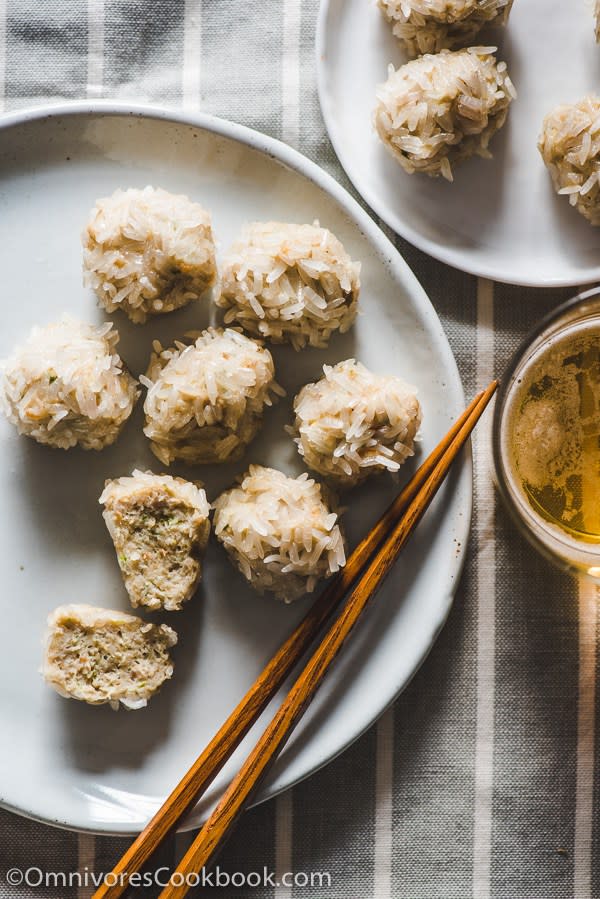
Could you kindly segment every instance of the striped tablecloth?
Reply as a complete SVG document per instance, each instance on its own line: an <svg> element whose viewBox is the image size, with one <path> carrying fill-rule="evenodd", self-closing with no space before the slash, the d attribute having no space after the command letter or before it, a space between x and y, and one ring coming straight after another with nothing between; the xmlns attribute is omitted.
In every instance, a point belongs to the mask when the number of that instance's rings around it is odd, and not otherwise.
<svg viewBox="0 0 600 899"><path fill-rule="evenodd" d="M600 837L595 801L597 595L594 589L556 573L524 544L497 503L490 476L489 430L479 429L475 444L475 518L466 568L448 624L418 676L380 722L339 759L281 798L249 812L219 860L223 872L261 876L264 868L281 881L256 887L208 887L194 893L204 896L442 899L589 899L600 896ZM289 142L347 183L327 138L317 101L313 51L317 0L0 0L0 107L8 110L64 98L102 97L180 105L232 119ZM502 370L525 329L572 291L523 290L479 280L443 266L398 239L397 245L419 277L441 317L454 350L468 396ZM86 897L92 888L61 885L61 874L108 871L125 842L61 832L0 811L0 897ZM58 884L9 886L6 879L11 869L30 870L29 881L55 871ZM190 839L182 835L166 847L156 866L168 865ZM285 884L284 872L294 873L296 885ZM1 733L13 742L18 752L18 734Z"/></svg>

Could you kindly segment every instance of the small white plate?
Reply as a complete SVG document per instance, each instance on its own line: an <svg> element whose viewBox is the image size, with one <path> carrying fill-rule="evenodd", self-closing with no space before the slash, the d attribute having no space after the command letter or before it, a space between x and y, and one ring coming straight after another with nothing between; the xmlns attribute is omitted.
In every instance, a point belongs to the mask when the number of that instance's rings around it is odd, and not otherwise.
<svg viewBox="0 0 600 899"><path fill-rule="evenodd" d="M0 656L0 719L7 738L0 741L0 801L10 809L60 825L103 832L136 833L189 766L308 607L310 599L288 606L252 593L214 540L209 544L202 587L184 612L150 616L173 625L181 638L175 650L175 676L145 710L119 713L66 700L44 685L38 672L46 615L57 604L82 602L125 609L129 606L97 500L105 479L129 473L134 466L161 470L142 433L140 405L117 443L101 453L52 450L18 436L5 420L0 421L0 541L2 648ZM247 220L320 221L335 232L363 266L362 313L350 334L332 340L328 351L275 349L277 376L289 394L267 417L264 428L240 465L173 469L177 473L202 479L212 500L253 460L299 474L303 466L284 429L297 388L320 374L321 364L355 356L376 371L400 373L418 386L424 410L422 454L431 450L463 406L463 394L454 360L432 305L400 256L359 206L320 168L274 140L220 120L145 108L79 104L15 114L0 120L0 265L4 274L0 358L36 324L55 320L65 311L88 320L103 320L92 296L81 288L80 230L95 199L119 187L153 185L188 194L210 208L221 249L229 245ZM462 563L471 510L470 463L464 462L447 484L286 749L259 798L271 796L323 765L363 732L404 687L428 651L446 617ZM205 328L214 311L198 304L140 327L129 324L119 313L113 318L121 334L120 352L134 374L145 369L153 337L168 343L191 328ZM349 496L346 525L351 545L364 533L398 488L384 477ZM186 826L197 825L240 763L239 752L221 774Z"/></svg>
<svg viewBox="0 0 600 899"><path fill-rule="evenodd" d="M591 0L515 0L507 29L494 29L482 34L481 42L499 46L498 58L505 59L518 93L504 128L492 141L493 160L473 159L456 167L454 184L420 175L408 176L382 146L372 125L376 85L386 80L388 63L400 66L407 58L374 0L322 0L317 33L317 65L321 105L328 132L341 162L354 185L373 209L392 229L429 254L453 266L481 276L510 283L534 286L574 285L600 280L600 229L591 227L569 204L567 198L556 196L536 145L544 116L559 103L572 102L599 89L600 49L595 43Z"/></svg>

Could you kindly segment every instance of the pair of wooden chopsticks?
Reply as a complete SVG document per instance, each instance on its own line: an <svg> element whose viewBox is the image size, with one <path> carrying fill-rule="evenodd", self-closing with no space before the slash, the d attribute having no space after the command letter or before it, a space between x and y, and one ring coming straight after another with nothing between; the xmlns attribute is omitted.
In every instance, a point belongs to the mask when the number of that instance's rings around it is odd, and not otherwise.
<svg viewBox="0 0 600 899"><path fill-rule="evenodd" d="M283 644L209 744L119 861L92 899L116 899L126 890L129 877L143 866L165 837L190 810L218 773L346 596L346 603L323 636L280 707L174 872L171 883L160 893L159 899L175 899L187 894L192 877L209 864L309 705L329 668L369 602L383 582L412 531L426 510L498 386L495 380L474 399L373 528L351 554L344 569L332 580L291 635Z"/></svg>

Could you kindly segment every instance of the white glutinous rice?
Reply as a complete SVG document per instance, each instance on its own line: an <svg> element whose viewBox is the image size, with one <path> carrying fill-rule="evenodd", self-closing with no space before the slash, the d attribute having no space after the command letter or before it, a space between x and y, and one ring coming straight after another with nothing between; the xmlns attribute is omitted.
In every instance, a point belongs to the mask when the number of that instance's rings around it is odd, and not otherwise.
<svg viewBox="0 0 600 899"><path fill-rule="evenodd" d="M25 342L0 364L0 408L19 433L33 438L40 443L64 449L78 445L84 449L100 450L115 441L132 411L138 395L137 383L125 369L115 349L119 336L109 323L97 326L66 318L59 322L34 328Z"/></svg>
<svg viewBox="0 0 600 899"><path fill-rule="evenodd" d="M324 377L303 387L294 400L295 422L290 431L295 437L299 452L308 467L340 487L352 487L371 475L385 471L395 472L408 457L414 455L414 441L421 423L421 408L414 389L398 377L373 374L362 364L350 359L333 366L324 365Z"/></svg>
<svg viewBox="0 0 600 899"><path fill-rule="evenodd" d="M119 611L79 604L59 606L49 615L42 672L45 681L61 695L93 705L110 704L115 710L121 704L130 710L144 708L148 701L174 673L169 651L177 642L177 634L168 625L148 623L138 617Z"/></svg>
<svg viewBox="0 0 600 899"><path fill-rule="evenodd" d="M568 196L569 202L594 226L600 225L600 97L589 96L577 103L561 105L545 117L538 145L539 151L550 173L555 190L559 194Z"/></svg>
<svg viewBox="0 0 600 899"><path fill-rule="evenodd" d="M101 306L111 313L120 308L134 323L144 323L149 316L170 312L198 299L217 280L215 249L209 212L183 195L173 195L161 189L148 186L143 189L118 190L109 197L98 200L82 235L84 284L94 290Z"/></svg>
<svg viewBox="0 0 600 899"><path fill-rule="evenodd" d="M287 476L280 471L253 464L242 477L239 485L223 493L214 504L215 512L214 523L215 533L236 566L255 590L271 592L279 599L289 602L313 591L318 581L331 575L345 565L344 540L338 522L338 515L332 508L333 499L324 487L320 486L305 473L296 478Z"/></svg>
<svg viewBox="0 0 600 899"><path fill-rule="evenodd" d="M144 405L145 419L144 433L150 438L152 451L166 466L176 459L189 463L220 463L239 459L260 428L264 407L272 405L274 397L285 393L274 379L274 365L271 353L258 342L232 329L209 329L201 333L193 345L179 343L171 349L163 349L157 342L146 376L141 378L148 390Z"/></svg>
<svg viewBox="0 0 600 899"><path fill-rule="evenodd" d="M240 240L231 247L223 262L221 292L216 303L225 309L225 324L236 322L251 334L279 343L288 342L297 350L308 344L315 347L326 347L332 334L337 331L345 333L355 321L360 285L360 263L353 262L341 243L330 231L317 225L268 222L248 224Z"/></svg>
<svg viewBox="0 0 600 899"><path fill-rule="evenodd" d="M490 25L506 25L514 0L379 0L379 5L384 15L392 26L393 32L403 45L410 57L414 58L426 53L435 53L443 49L452 49L471 45L483 27Z"/></svg>
<svg viewBox="0 0 600 899"><path fill-rule="evenodd" d="M491 139L505 122L510 102L516 95L504 62L497 62L494 56L495 47L474 47L458 51L443 50L436 55L426 55L410 62L396 70L390 65L388 81L377 88L377 104L374 115L375 128L385 147L408 173L420 172L453 180L452 166L474 155L490 157L488 146Z"/></svg>
<svg viewBox="0 0 600 899"><path fill-rule="evenodd" d="M195 484L180 478L134 470L132 475L107 481L99 502L104 505L103 516L114 544L119 564L132 606L142 606L151 610L164 609L168 611L180 610L185 602L193 595L201 577L202 561L210 530L210 507L204 490Z"/></svg>

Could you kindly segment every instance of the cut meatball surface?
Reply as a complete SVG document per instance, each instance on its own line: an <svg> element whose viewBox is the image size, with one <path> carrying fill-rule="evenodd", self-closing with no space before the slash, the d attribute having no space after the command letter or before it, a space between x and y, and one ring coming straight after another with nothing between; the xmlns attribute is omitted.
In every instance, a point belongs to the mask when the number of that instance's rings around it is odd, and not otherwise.
<svg viewBox="0 0 600 899"><path fill-rule="evenodd" d="M168 651L177 643L177 634L169 626L150 624L137 617L120 611L103 609L82 604L59 606L49 616L42 673L45 681L61 695L94 705L109 704L116 709L121 704L128 709L138 709L146 706L149 699L174 672Z"/></svg>
<svg viewBox="0 0 600 899"><path fill-rule="evenodd" d="M151 610L164 609L168 611L180 610L185 602L193 595L202 574L202 559L210 531L209 514L210 509L204 490L183 479L135 470L132 475L107 482L99 502L104 505L103 515L114 544L125 585L133 607L143 606Z"/></svg>

